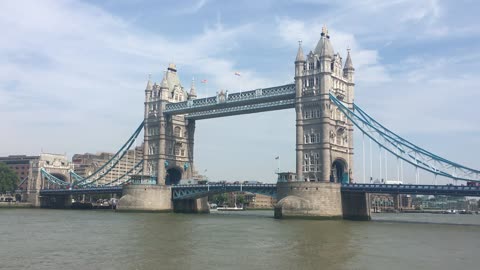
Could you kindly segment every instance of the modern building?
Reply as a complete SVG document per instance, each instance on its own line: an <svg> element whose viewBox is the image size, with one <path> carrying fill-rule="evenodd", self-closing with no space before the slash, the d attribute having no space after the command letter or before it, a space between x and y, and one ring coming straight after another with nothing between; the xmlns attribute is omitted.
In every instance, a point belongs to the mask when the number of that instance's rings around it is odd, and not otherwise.
<svg viewBox="0 0 480 270"><path fill-rule="evenodd" d="M75 173L83 177L87 177L91 175L99 169L109 161L114 155L114 153L102 152L94 154L90 153L80 154L74 154L72 158ZM106 183L110 182L125 174L131 170L136 164L142 160L143 156L143 146L139 146L134 149L128 150L116 166L105 176L99 184Z"/></svg>

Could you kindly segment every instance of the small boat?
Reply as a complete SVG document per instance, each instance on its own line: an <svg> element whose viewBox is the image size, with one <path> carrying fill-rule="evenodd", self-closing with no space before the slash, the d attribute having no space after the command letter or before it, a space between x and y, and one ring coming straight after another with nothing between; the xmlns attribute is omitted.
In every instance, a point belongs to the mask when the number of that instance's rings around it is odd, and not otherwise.
<svg viewBox="0 0 480 270"><path fill-rule="evenodd" d="M243 211L244 209L240 207L236 207L237 206L233 207L217 207L217 210L220 211Z"/></svg>
<svg viewBox="0 0 480 270"><path fill-rule="evenodd" d="M245 209L242 207L237 207L236 198L236 194L234 194L234 205L236 206L232 207L230 207L226 206L228 207L222 206L224 207L217 207L217 210L220 211L242 211Z"/></svg>

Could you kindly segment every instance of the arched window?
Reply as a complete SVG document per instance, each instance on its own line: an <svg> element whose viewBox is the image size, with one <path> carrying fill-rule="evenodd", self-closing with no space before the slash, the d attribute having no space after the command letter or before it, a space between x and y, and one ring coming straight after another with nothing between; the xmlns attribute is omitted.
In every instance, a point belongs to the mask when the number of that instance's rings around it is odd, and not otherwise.
<svg viewBox="0 0 480 270"><path fill-rule="evenodd" d="M174 136L181 137L181 128L177 126L174 128Z"/></svg>

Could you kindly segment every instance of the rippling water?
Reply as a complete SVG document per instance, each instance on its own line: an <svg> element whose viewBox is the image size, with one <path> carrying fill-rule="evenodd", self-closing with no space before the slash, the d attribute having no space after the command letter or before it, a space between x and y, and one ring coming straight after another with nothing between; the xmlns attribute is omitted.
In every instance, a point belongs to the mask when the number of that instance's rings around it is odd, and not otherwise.
<svg viewBox="0 0 480 270"><path fill-rule="evenodd" d="M272 211L250 211L231 213L218 213L199 215L187 214L123 213L108 211L89 211L22 209L0 209L0 269L216 269L414 269L479 269L480 261L478 254L480 247L480 215L389 214L374 215L376 221L366 222L298 220L274 220Z"/></svg>

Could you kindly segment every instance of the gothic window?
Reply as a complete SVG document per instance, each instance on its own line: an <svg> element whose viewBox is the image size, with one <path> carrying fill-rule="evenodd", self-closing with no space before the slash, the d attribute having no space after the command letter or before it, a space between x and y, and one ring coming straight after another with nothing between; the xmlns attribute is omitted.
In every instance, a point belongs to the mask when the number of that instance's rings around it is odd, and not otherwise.
<svg viewBox="0 0 480 270"><path fill-rule="evenodd" d="M306 136L305 139L305 143L309 143L309 135L307 134L308 135L304 135Z"/></svg>
<svg viewBox="0 0 480 270"><path fill-rule="evenodd" d="M313 70L314 68L314 64L315 63L311 62L309 64L309 70Z"/></svg>
<svg viewBox="0 0 480 270"><path fill-rule="evenodd" d="M310 139L310 143L315 143L316 135L315 134L311 134Z"/></svg>
<svg viewBox="0 0 480 270"><path fill-rule="evenodd" d="M181 156L185 156L185 150L183 149L181 149Z"/></svg>
<svg viewBox="0 0 480 270"><path fill-rule="evenodd" d="M331 66L331 71L334 71L334 63L332 61L330 68Z"/></svg>
<svg viewBox="0 0 480 270"><path fill-rule="evenodd" d="M309 86L308 84L309 87L313 87L314 85L314 78L312 78L308 79Z"/></svg>
<svg viewBox="0 0 480 270"><path fill-rule="evenodd" d="M320 110L316 110L316 118L320 118Z"/></svg>
<svg viewBox="0 0 480 270"><path fill-rule="evenodd" d="M179 137L181 137L181 128L177 126L174 128L174 136Z"/></svg>

